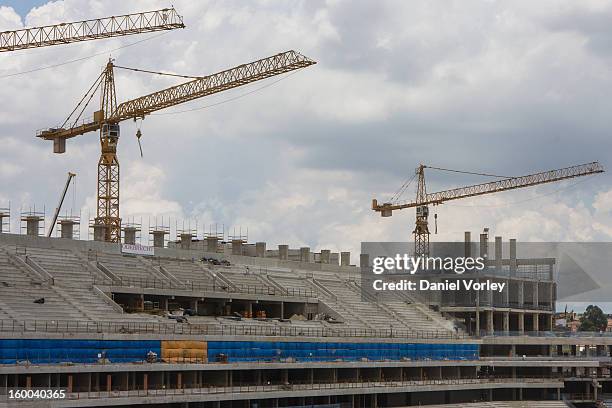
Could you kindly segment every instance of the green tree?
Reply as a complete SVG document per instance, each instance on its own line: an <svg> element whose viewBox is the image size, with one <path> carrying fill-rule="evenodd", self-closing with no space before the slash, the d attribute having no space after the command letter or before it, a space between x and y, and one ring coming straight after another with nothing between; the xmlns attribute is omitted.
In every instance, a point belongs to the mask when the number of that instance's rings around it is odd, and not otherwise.
<svg viewBox="0 0 612 408"><path fill-rule="evenodd" d="M580 331L605 331L607 327L607 317L599 307L595 305L589 305L584 313L580 319Z"/></svg>

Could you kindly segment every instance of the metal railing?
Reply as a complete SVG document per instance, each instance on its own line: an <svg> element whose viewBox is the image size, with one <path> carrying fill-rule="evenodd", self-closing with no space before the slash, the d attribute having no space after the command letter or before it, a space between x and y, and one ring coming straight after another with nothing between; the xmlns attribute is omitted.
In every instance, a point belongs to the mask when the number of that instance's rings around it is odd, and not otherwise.
<svg viewBox="0 0 612 408"><path fill-rule="evenodd" d="M69 392L65 394L67 400L91 399L146 397L187 396L257 393L268 392L283 392L333 390L385 388L397 388L441 386L484 384L490 385L516 383L545 384L558 381L560 386L564 385L561 379L553 378L518 377L516 378L485 378L439 379L423 379L388 381L365 381L322 383L295 383L259 385L217 386L213 385L205 386L198 384L172 384L167 387L150 387L145 389L138 386L131 390L123 390L118 387L113 387L109 390L99 391ZM6 395L0 395L0 400L6 400Z"/></svg>
<svg viewBox="0 0 612 408"><path fill-rule="evenodd" d="M359 338L363 337L374 338L447 339L466 339L471 337L465 334L441 330L423 331L414 331L391 329L341 328L327 328L321 327L311 328L302 326L296 327L286 327L257 325L253 324L247 325L226 325L192 324L149 322L83 321L73 320L67 321L53 320L0 320L0 332L17 332L21 333L30 332L59 333L100 333L139 334L143 333L154 334L208 335L231 336L276 336L299 337L336 337Z"/></svg>
<svg viewBox="0 0 612 408"><path fill-rule="evenodd" d="M217 283L185 282L178 284L169 280L163 280L155 278L123 277L118 280L111 282L94 278L94 285L105 286L110 285L124 287L146 288L170 290L185 290L195 292L217 292L232 293L249 294L291 297L316 297L317 293L309 289L295 288L287 288L283 290L272 286L260 286L240 284L226 285L221 281Z"/></svg>

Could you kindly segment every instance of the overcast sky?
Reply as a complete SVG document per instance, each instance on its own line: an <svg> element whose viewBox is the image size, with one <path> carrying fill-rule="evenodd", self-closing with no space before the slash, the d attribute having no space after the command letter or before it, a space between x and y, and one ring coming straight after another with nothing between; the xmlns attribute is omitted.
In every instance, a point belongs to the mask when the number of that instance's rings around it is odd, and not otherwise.
<svg viewBox="0 0 612 408"><path fill-rule="evenodd" d="M371 199L386 200L412 174L419 162L441 167L506 175L520 175L598 160L609 167L611 136L612 2L608 1L294 1L101 1L67 0L40 4L28 12L24 2L0 2L0 31L161 8L173 4L184 19L187 29L0 54L0 207L12 202L14 222L19 209L37 205L51 213L69 170L78 173L75 194L71 191L65 208L93 217L99 141L95 132L68 141L67 154L54 156L51 144L34 138L35 130L60 124L101 71L110 55L118 65L193 75L204 75L293 48L319 63L275 83L276 78L162 111L142 123L144 159L140 159L133 122L123 122L120 145L122 217L164 216L198 225L216 223L249 229L249 241L267 241L270 248L280 243L354 252L354 261L361 241L402 241L411 237L415 211L405 210L385 219L370 211ZM492 234L522 240L610 240L612 236L612 180L608 173L599 176L450 203L436 208L439 234L431 240L462 240L464 230L480 231L490 226ZM120 102L182 81L171 78L116 71L117 95ZM430 171L427 175L429 191L486 181L482 178ZM414 198L412 186L405 198Z"/></svg>

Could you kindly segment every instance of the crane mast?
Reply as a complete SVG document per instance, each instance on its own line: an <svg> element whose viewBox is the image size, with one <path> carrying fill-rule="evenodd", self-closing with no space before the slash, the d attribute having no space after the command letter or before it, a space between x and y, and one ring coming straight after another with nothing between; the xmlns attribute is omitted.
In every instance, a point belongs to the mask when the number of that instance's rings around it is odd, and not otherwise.
<svg viewBox="0 0 612 408"><path fill-rule="evenodd" d="M279 54L196 79L121 103L117 105L113 62L109 61L100 77L95 82L93 88L97 85L100 89L101 97L100 109L94 112L93 120L78 124L75 120L71 126L61 126L37 132L37 138L53 141L54 153L64 153L66 140L93 131L99 131L101 148L101 154L98 164L97 211L94 226L94 239L112 242L121 242L121 220L119 212L119 162L117 156L117 146L120 135L120 122L129 119L143 118L147 115L156 111L254 82L277 75L310 66L317 63L295 51L288 51Z"/></svg>
<svg viewBox="0 0 612 408"><path fill-rule="evenodd" d="M32 48L36 48L113 37L184 28L183 20L173 7L157 10L81 21L8 31L0 32L0 52L6 52Z"/></svg>
<svg viewBox="0 0 612 408"><path fill-rule="evenodd" d="M382 217L391 217L394 210L416 207L416 219L415 228L413 232L415 245L415 256L427 256L429 252L429 233L428 225L429 205L438 205L448 201L505 191L532 186L560 181L572 178L601 173L605 171L602 165L598 161L584 164L517 177L507 177L497 181L472 185L428 194L426 190L425 175L425 170L428 166L421 164L415 171L417 179L417 191L415 200L406 202L393 201L380 204L376 199L372 199L372 210L380 213Z"/></svg>

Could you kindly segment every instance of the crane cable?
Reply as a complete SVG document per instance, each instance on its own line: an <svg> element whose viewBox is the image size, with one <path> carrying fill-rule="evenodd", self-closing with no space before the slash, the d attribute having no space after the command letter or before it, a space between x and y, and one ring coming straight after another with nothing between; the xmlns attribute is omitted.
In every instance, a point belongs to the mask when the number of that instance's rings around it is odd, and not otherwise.
<svg viewBox="0 0 612 408"><path fill-rule="evenodd" d="M159 37L165 35L169 33L169 30L156 35L137 41L130 43L124 45L113 49L107 50L87 56L74 59L51 65L34 68L29 70L12 73L10 74L0 75L0 79L3 79L12 77L19 76L44 70L55 68L77 62L85 60L116 51L139 44Z"/></svg>
<svg viewBox="0 0 612 408"><path fill-rule="evenodd" d="M389 200L390 204L398 200L403 194L410 185L415 178L416 176L416 172L411 178L405 181L403 185L399 188Z"/></svg>
<svg viewBox="0 0 612 408"><path fill-rule="evenodd" d="M504 176L492 174L475 172L465 171L450 169L442 168L431 166L425 166L425 168L433 169L442 171L458 173L476 175L491 177L502 178L507 179L516 177L514 176Z"/></svg>
<svg viewBox="0 0 612 408"><path fill-rule="evenodd" d="M188 79L201 79L204 77L200 76L194 76L184 75L173 73L169 73L147 70L134 68L115 65L113 65L115 69L116 68L133 71L136 72L146 73L158 75L176 77Z"/></svg>

